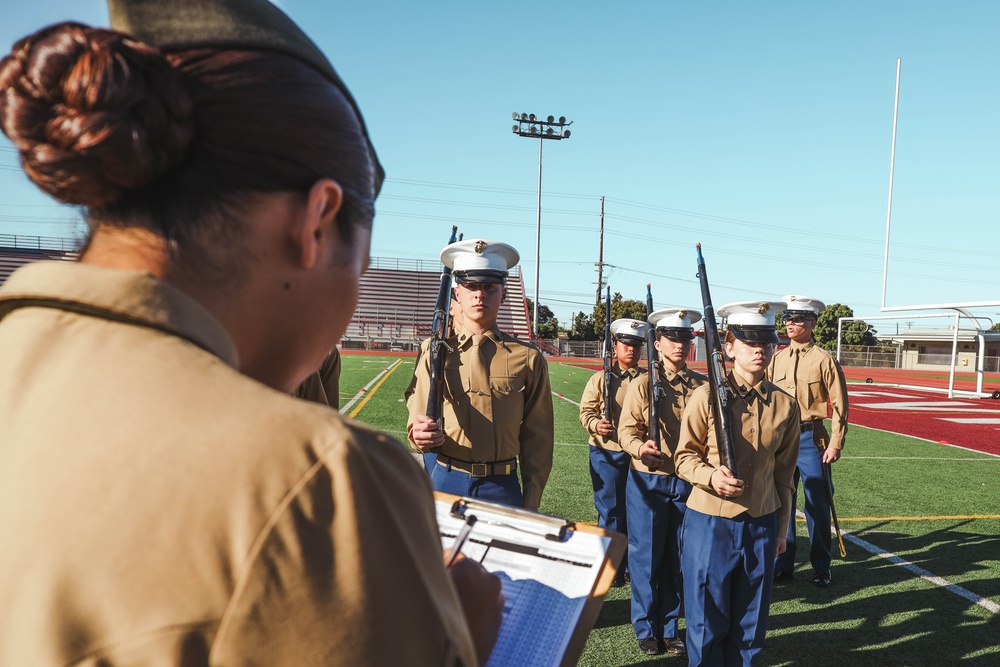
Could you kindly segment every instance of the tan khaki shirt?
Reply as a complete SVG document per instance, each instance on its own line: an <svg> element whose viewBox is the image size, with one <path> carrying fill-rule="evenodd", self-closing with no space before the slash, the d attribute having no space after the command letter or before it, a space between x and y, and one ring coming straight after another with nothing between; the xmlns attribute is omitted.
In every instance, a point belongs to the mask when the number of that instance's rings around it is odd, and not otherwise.
<svg viewBox="0 0 1000 667"><path fill-rule="evenodd" d="M625 370L616 361L612 368L612 384L613 404L611 408L611 421L617 430L608 436L599 435L596 431L596 424L605 417L605 404L604 397L605 379L603 370L592 375L587 384L581 398L579 416L581 423L589 434L589 444L598 447L612 451L622 451L617 431L626 392L633 382L645 382L645 370L640 367Z"/></svg>
<svg viewBox="0 0 1000 667"><path fill-rule="evenodd" d="M706 377L686 367L678 373L659 365L659 384L662 390L658 410L661 450L664 454L664 460L660 468L651 471L639 458L639 450L648 437L649 381L637 382L630 385L624 403L619 428L619 439L623 449L632 455L632 468L647 473L670 475L676 473L673 458L680 433L681 418L685 407L695 389L708 381Z"/></svg>
<svg viewBox="0 0 1000 667"><path fill-rule="evenodd" d="M475 407L481 397L470 397L471 381L470 358L473 353L471 332L463 326L455 336L448 339L448 347L455 351L446 354L444 374L444 397L442 414L445 440L439 452L461 460L480 463L518 458L523 489L523 505L538 507L552 466L554 438L553 406L546 360L539 350L493 328L487 335L492 343L488 372L491 396L482 409ZM416 417L426 413L429 384L429 353L420 354L415 370L416 382L413 395L407 400L409 415L407 430L409 435Z"/></svg>
<svg viewBox="0 0 1000 667"><path fill-rule="evenodd" d="M845 377L841 368L834 358L825 350L811 343L801 344L792 341L790 346L776 353L767 371L768 379L780 388L795 397L799 406L802 420L823 421L831 414L831 431L828 445L835 449L843 449L848 427L848 395Z"/></svg>
<svg viewBox="0 0 1000 667"><path fill-rule="evenodd" d="M733 472L745 482L744 492L738 498L722 498L710 487L711 476L721 464L714 428L714 417L709 403L710 393L707 383L694 392L683 415L679 442L675 457L677 474L695 486L688 500L687 507L709 515L731 518L745 512L756 518L777 511L777 536L785 536L792 507L793 477L797 461L799 445L799 411L793 398L765 380L749 388L734 374L729 375L734 392L730 405L732 436L738 470Z"/></svg>
<svg viewBox="0 0 1000 667"><path fill-rule="evenodd" d="M332 411L271 389L239 373L235 346L219 322L189 296L145 274L60 262L32 264L17 271L0 290L0 665L372 665L473 665L477 661L456 593L444 568L428 478L398 442Z"/></svg>
<svg viewBox="0 0 1000 667"><path fill-rule="evenodd" d="M339 409L339 382L341 370L341 358L339 350L335 347L324 360L320 368L309 376L296 390L294 394L297 398L308 400L337 409Z"/></svg>

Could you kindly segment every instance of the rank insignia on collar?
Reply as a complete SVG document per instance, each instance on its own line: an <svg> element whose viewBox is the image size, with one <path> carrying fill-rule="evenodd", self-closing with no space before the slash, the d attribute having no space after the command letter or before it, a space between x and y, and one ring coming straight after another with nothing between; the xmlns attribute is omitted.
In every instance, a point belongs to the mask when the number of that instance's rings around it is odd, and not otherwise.
<svg viewBox="0 0 1000 667"><path fill-rule="evenodd" d="M487 243L481 240L480 240L475 243L474 250L477 254L482 254L487 247Z"/></svg>

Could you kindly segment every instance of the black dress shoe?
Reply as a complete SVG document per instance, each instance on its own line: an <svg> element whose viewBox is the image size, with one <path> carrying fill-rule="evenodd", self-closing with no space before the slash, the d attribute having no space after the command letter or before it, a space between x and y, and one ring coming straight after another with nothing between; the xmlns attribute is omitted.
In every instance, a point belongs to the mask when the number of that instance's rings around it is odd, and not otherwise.
<svg viewBox="0 0 1000 667"><path fill-rule="evenodd" d="M638 645L641 652L646 655L660 655L663 651L660 645L660 640L652 637L638 640Z"/></svg>
<svg viewBox="0 0 1000 667"><path fill-rule="evenodd" d="M781 583L792 580L794 576L792 571L775 570L774 572L773 579L774 583Z"/></svg>
<svg viewBox="0 0 1000 667"><path fill-rule="evenodd" d="M814 573L813 583L818 587L825 588L830 586L832 582L830 572L818 572L818 571Z"/></svg>
<svg viewBox="0 0 1000 667"><path fill-rule="evenodd" d="M667 653L673 655L683 655L687 653L684 641L679 638L666 638L662 640L663 650Z"/></svg>

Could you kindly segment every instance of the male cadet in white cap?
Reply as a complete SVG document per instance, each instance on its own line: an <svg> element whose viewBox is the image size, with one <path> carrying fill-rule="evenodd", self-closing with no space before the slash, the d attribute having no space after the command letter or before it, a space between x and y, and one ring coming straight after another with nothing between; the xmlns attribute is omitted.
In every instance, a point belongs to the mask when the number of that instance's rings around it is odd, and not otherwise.
<svg viewBox="0 0 1000 667"><path fill-rule="evenodd" d="M726 304L717 312L729 322L723 350L734 364L725 381L730 394L729 410L736 471L721 466L708 385L699 388L691 398L684 413L675 461L678 475L694 484L681 532L687 645L690 665L755 665L764 643L773 581L774 556L784 551L787 526L792 510L793 475L798 451L799 410L794 399L768 381L765 375L777 341L775 317L785 304L757 301Z"/></svg>
<svg viewBox="0 0 1000 667"><path fill-rule="evenodd" d="M632 457L619 445L617 428L626 391L633 382L642 382L646 370L640 367L640 360L649 325L644 322L632 319L618 319L611 323L610 329L616 363L612 365L610 395L612 399L609 422L605 402L605 375L603 370L596 373L589 379L581 399L579 417L582 424L590 436L590 472L594 494L594 501L600 527L627 534L625 490ZM615 585L624 585L628 564L626 556L621 563Z"/></svg>
<svg viewBox="0 0 1000 667"><path fill-rule="evenodd" d="M424 354L417 369L415 391L408 402L409 414L407 429L409 441L422 452L437 451L436 464L431 467L430 474L435 490L537 510L552 466L554 433L552 400L546 360L535 347L500 331L496 325L499 308L506 296L507 271L518 263L518 251L506 244L476 238L451 244L441 251L441 261L453 271L454 291L463 315L447 345L450 349L444 364L444 401L441 425L425 415L429 385L429 354ZM518 481L518 468L523 486Z"/></svg>
<svg viewBox="0 0 1000 667"><path fill-rule="evenodd" d="M707 378L689 369L686 364L695 337L693 325L703 318L695 309L660 309L649 316L648 321L655 326L657 337L655 345L660 357L658 374L660 393L658 412L660 442L650 441L648 424L649 382L633 382L627 391L619 425L619 440L632 459L626 493L631 584L631 620L641 651L648 655L685 653L685 644L677 634L683 591L683 579L681 571L679 533L692 485L675 474L673 455L678 442L682 414L688 399L696 388L707 382Z"/></svg>
<svg viewBox="0 0 1000 667"><path fill-rule="evenodd" d="M814 572L813 583L821 588L831 585L831 505L823 468L840 459L848 424L848 396L845 378L839 364L827 351L813 344L812 335L819 314L826 306L820 301L806 296L787 295L783 297L786 306L782 318L791 342L789 346L776 354L768 369L768 379L796 398L801 414L801 439L792 499L794 507L798 483L801 479L805 500L804 506L811 548L810 557ZM776 560L774 577L776 582L792 578L795 564L795 523L790 521L787 536L787 550ZM832 408L832 434L827 433L824 422L828 414L828 401Z"/></svg>

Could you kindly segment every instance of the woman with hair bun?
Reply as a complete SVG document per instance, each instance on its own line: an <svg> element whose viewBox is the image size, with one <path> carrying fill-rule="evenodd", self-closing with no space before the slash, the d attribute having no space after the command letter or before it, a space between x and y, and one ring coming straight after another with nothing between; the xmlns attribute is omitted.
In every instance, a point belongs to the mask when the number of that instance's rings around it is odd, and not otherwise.
<svg viewBox="0 0 1000 667"><path fill-rule="evenodd" d="M297 26L267 0L110 0L112 31L64 22L22 39L0 63L0 126L19 151L25 172L40 188L60 201L85 207L90 233L78 262L41 262L21 268L0 289L0 654L1 665L90 664L476 665L487 660L499 627L503 601L498 579L467 559L445 570L427 477L397 441L324 408L289 396L343 334L356 305L360 277L367 265L374 203L383 175L355 102L327 60Z"/></svg>

